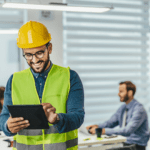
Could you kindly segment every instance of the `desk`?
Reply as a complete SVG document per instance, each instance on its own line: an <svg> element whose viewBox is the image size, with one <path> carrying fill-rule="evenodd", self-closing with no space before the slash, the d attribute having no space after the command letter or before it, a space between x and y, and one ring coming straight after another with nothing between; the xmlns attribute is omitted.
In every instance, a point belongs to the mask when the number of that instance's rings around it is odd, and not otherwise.
<svg viewBox="0 0 150 150"><path fill-rule="evenodd" d="M112 138L108 139L104 138L103 134L102 137L103 138L105 139L101 140L97 140L97 139L96 135L92 135L88 136L84 134L79 132L79 136L78 134L79 140L78 139L79 145L79 150L104 150L115 147L120 147L122 146L122 142L125 142L126 140L126 138L122 136L119 135L119 136ZM91 138L91 140L85 141L82 140L86 138Z"/></svg>

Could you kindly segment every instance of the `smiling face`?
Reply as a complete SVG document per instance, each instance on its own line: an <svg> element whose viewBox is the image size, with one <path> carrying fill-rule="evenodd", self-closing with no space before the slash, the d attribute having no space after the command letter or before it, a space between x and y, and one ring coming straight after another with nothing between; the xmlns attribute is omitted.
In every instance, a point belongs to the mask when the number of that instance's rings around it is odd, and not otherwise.
<svg viewBox="0 0 150 150"><path fill-rule="evenodd" d="M120 98L120 102L127 102L129 99L127 90L126 85L127 84L121 84L119 87L119 91L118 95Z"/></svg>
<svg viewBox="0 0 150 150"><path fill-rule="evenodd" d="M39 73L41 73L45 71L50 65L50 60L49 62L50 57L49 59L49 54L51 54L52 50L52 45L50 42L50 46L49 44L48 48L46 48L46 45L44 45L40 47L35 48L23 49L23 53L26 55L28 55L37 53L44 52L44 56L42 58L38 58L34 55L33 54L33 58L31 60L27 60L28 65L32 68L34 72Z"/></svg>

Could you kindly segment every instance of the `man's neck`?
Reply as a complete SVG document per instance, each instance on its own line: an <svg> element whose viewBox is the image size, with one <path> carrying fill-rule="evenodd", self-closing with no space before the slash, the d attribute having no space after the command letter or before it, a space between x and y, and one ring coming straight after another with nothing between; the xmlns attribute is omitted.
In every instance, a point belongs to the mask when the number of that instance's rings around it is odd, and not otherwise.
<svg viewBox="0 0 150 150"><path fill-rule="evenodd" d="M44 71L46 71L50 66L50 60L47 66Z"/></svg>

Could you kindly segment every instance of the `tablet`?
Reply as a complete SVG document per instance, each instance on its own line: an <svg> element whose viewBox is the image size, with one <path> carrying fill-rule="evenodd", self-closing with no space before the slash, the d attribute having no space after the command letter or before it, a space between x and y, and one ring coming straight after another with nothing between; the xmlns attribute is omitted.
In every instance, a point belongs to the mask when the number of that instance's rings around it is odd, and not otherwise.
<svg viewBox="0 0 150 150"><path fill-rule="evenodd" d="M23 117L25 121L26 120L29 120L30 126L29 126L25 129L47 129L49 128L48 121L47 119L42 105L7 105L9 111L12 117L12 118L19 117Z"/></svg>

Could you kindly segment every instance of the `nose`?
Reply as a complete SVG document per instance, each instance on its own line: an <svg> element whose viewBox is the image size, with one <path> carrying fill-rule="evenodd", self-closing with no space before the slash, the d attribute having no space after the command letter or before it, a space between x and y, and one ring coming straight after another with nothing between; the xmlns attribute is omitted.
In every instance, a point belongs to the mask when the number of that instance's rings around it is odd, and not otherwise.
<svg viewBox="0 0 150 150"><path fill-rule="evenodd" d="M32 62L35 63L39 61L39 59L34 55L33 54Z"/></svg>

